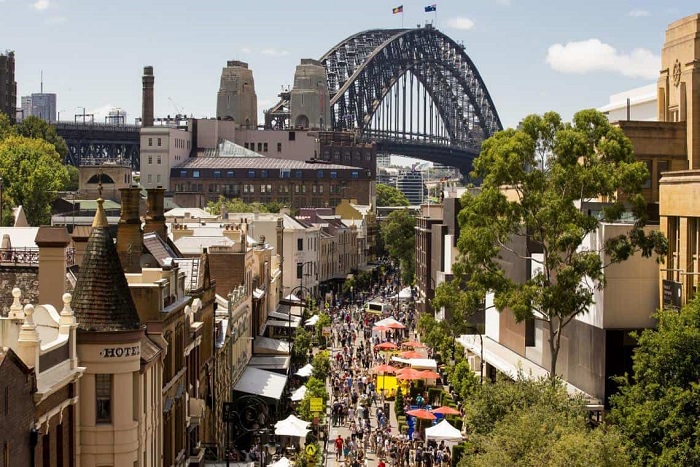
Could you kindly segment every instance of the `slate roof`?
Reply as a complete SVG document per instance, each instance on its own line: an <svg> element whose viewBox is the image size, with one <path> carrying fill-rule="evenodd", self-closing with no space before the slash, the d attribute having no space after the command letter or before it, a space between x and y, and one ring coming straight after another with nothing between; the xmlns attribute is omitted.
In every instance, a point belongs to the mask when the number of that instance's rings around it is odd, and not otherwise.
<svg viewBox="0 0 700 467"><path fill-rule="evenodd" d="M172 250L168 244L161 239L159 235L154 232L150 232L143 235L143 246L156 260L161 268L166 264L166 258L176 258L178 255Z"/></svg>
<svg viewBox="0 0 700 467"><path fill-rule="evenodd" d="M80 330L98 332L137 330L141 328L139 317L110 232L104 211L99 204L75 289L71 304Z"/></svg>

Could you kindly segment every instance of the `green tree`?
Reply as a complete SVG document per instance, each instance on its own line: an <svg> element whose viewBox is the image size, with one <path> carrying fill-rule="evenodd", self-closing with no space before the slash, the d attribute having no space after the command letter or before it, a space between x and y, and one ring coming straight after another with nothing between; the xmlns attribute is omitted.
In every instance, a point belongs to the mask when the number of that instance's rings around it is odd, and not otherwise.
<svg viewBox="0 0 700 467"><path fill-rule="evenodd" d="M63 138L57 134L55 127L47 122L35 116L29 116L16 125L16 134L30 138L35 138L42 139L54 146L57 153L61 156L62 162L68 154L68 148Z"/></svg>
<svg viewBox="0 0 700 467"><path fill-rule="evenodd" d="M274 201L265 204L258 202L254 202L249 204L238 198L229 199L221 195L217 201L210 201L207 205L207 210L211 213L215 215L221 214L222 207L225 207L228 213L250 213L254 212L267 213L278 213L282 207L281 203Z"/></svg>
<svg viewBox="0 0 700 467"><path fill-rule="evenodd" d="M460 467L500 465L535 466L625 466L630 464L621 434L613 428L603 426L593 429L588 426L588 418L584 399L569 397L561 381L546 379L532 380L520 375L515 381L500 379L495 383L481 386L464 399L465 423L471 445L471 452L466 452L459 463Z"/></svg>
<svg viewBox="0 0 700 467"><path fill-rule="evenodd" d="M410 204L408 199L401 191L394 187L379 182L376 187L376 205L380 207L391 206L409 206Z"/></svg>
<svg viewBox="0 0 700 467"><path fill-rule="evenodd" d="M328 351L320 351L314 355L312 360L313 374L312 372L313 377L319 380L324 381L327 379L330 373L330 356Z"/></svg>
<svg viewBox="0 0 700 467"><path fill-rule="evenodd" d="M415 270L415 217L405 210L396 210L389 214L380 227L380 233L389 256L400 263L403 284L409 284L413 282Z"/></svg>
<svg viewBox="0 0 700 467"><path fill-rule="evenodd" d="M318 321L316 322L315 329L316 335L318 340L325 342L325 336L323 336L323 328L331 325L331 321L330 316L326 313L320 313Z"/></svg>
<svg viewBox="0 0 700 467"><path fill-rule="evenodd" d="M658 329L649 329L635 335L638 339L638 345L633 354L633 378L628 375L616 379L620 385L619 392L611 397L612 408L608 420L617 425L630 441L629 448L636 465L674 466L679 465L700 465L700 364L700 301L696 299L684 307L681 312L665 311L657 313Z"/></svg>
<svg viewBox="0 0 700 467"><path fill-rule="evenodd" d="M79 191L79 170L75 166L69 165L65 165L68 173L68 181L64 189L67 191Z"/></svg>
<svg viewBox="0 0 700 467"><path fill-rule="evenodd" d="M542 116L533 115L525 118L519 129L499 132L484 142L480 156L474 162L474 177L484 181L477 195L465 194L462 200L463 208L459 215L461 230L458 244L461 270L468 279L467 287L494 291L497 310L512 310L517 321L532 319L544 321L551 357L548 371L553 379L557 374L557 361L563 329L577 316L586 312L593 301L594 293L605 286L603 257L610 263L622 262L638 251L646 258L656 253L660 259L667 251L667 242L660 232L645 233L646 203L640 191L649 175L644 163L635 161L630 142L620 129L611 125L605 116L593 109L577 112L571 124L562 122L560 116L552 111ZM628 215L635 219L628 233L609 240L598 250L579 248L586 237L597 230L601 222L616 222ZM512 261L531 261L538 268L529 279L517 283L505 273L501 255L509 255ZM597 213L588 208L582 202L600 199L606 200ZM528 248L517 248L513 242L527 234ZM539 256L528 252L542 252Z"/></svg>
<svg viewBox="0 0 700 467"><path fill-rule="evenodd" d="M12 124L8 116L0 111L0 141L1 141L8 137L16 134L16 129Z"/></svg>
<svg viewBox="0 0 700 467"><path fill-rule="evenodd" d="M449 377L450 384L454 387L454 391L458 394L462 400L469 399L480 387L479 379L475 375L474 371L466 360L463 359L456 363Z"/></svg>
<svg viewBox="0 0 700 467"><path fill-rule="evenodd" d="M329 395L326 388L325 380L320 380L311 375L306 384L307 391L297 410L297 412L302 420L310 421L314 415L310 410L310 398L322 398L325 405L328 401ZM324 415L322 412L320 416Z"/></svg>
<svg viewBox="0 0 700 467"><path fill-rule="evenodd" d="M296 328L296 331L291 352L292 354L292 360L297 366L307 361L309 351L312 345L311 335L302 327Z"/></svg>
<svg viewBox="0 0 700 467"><path fill-rule="evenodd" d="M51 203L56 197L56 192L63 190L68 181L68 172L54 146L42 140L20 136L10 136L0 142L0 173L3 178L3 207L22 205L25 210L28 223L35 226L50 224L51 210Z"/></svg>

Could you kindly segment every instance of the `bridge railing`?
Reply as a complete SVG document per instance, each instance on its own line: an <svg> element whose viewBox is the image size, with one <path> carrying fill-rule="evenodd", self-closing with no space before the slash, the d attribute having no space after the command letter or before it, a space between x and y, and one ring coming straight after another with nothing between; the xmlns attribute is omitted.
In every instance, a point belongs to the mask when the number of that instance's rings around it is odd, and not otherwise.
<svg viewBox="0 0 700 467"><path fill-rule="evenodd" d="M138 133L141 127L139 125L129 124L118 125L110 123L86 122L58 122L54 124L57 130L73 130L77 131L84 130L98 130L118 132L131 132Z"/></svg>
<svg viewBox="0 0 700 467"><path fill-rule="evenodd" d="M476 140L470 141L458 140L445 137L441 137L433 135L415 134L406 134L388 131L372 130L365 130L362 134L361 138L367 140L384 141L388 142L405 143L427 146L449 146L464 149L479 149L481 145L481 141Z"/></svg>

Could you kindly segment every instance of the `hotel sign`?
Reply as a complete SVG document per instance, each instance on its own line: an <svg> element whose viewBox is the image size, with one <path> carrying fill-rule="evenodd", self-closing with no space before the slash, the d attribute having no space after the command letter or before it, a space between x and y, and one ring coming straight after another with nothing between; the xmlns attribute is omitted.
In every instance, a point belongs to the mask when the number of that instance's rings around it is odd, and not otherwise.
<svg viewBox="0 0 700 467"><path fill-rule="evenodd" d="M99 355L103 358L122 358L127 357L136 356L140 355L140 346L136 346L118 347L114 347L104 348L100 351Z"/></svg>
<svg viewBox="0 0 700 467"><path fill-rule="evenodd" d="M663 292L663 304L664 308L673 308L680 309L681 307L682 283L669 280L663 280L662 286Z"/></svg>

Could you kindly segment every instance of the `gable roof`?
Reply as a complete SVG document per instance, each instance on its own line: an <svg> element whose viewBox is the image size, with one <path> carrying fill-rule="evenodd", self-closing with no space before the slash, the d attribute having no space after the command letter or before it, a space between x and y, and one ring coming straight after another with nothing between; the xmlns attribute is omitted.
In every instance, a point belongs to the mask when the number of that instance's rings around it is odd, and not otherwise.
<svg viewBox="0 0 700 467"><path fill-rule="evenodd" d="M100 198L95 217L71 303L80 330L98 332L137 330L141 328L139 317L111 235Z"/></svg>

